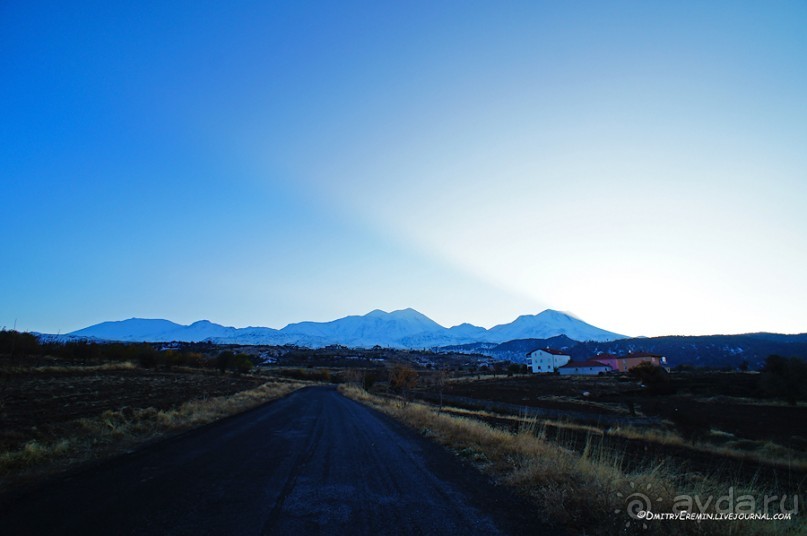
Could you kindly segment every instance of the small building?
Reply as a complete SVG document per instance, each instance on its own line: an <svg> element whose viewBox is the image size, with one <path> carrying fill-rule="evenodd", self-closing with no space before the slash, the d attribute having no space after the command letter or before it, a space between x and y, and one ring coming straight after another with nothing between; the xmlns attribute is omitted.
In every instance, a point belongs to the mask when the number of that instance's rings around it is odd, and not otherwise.
<svg viewBox="0 0 807 536"><path fill-rule="evenodd" d="M553 373L570 361L571 357L559 350L547 348L543 349L537 349L528 353L526 359L526 364L532 373Z"/></svg>
<svg viewBox="0 0 807 536"><path fill-rule="evenodd" d="M558 368L558 372L562 375L599 375L604 374L613 370L609 365L597 361L589 360L588 361L576 362L570 362Z"/></svg>
<svg viewBox="0 0 807 536"><path fill-rule="evenodd" d="M666 358L660 355L644 352L630 353L624 356L618 356L611 354L601 354L591 358L594 360L610 366L614 370L625 373L640 364L646 362L653 364L655 366L666 366L667 362Z"/></svg>

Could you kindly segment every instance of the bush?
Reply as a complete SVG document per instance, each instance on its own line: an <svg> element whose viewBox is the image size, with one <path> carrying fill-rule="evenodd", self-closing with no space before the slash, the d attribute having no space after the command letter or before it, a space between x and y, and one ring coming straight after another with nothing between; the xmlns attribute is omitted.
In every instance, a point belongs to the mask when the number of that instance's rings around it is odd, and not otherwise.
<svg viewBox="0 0 807 536"><path fill-rule="evenodd" d="M629 370L630 375L637 379L648 388L648 392L655 394L672 394L674 389L669 379L668 374L664 369L649 362L643 362Z"/></svg>
<svg viewBox="0 0 807 536"><path fill-rule="evenodd" d="M706 436L710 430L711 426L706 416L700 413L691 413L680 411L676 408L674 413L670 417L682 437L692 442Z"/></svg>
<svg viewBox="0 0 807 536"><path fill-rule="evenodd" d="M372 371L366 371L363 375L362 387L366 390L370 390L373 386L379 379L377 374Z"/></svg>
<svg viewBox="0 0 807 536"><path fill-rule="evenodd" d="M308 370L299 368L297 369L288 369L277 371L281 376L294 379L307 381L332 382L332 376L330 371L326 369L313 369ZM350 375L347 375L348 379L347 381L351 381Z"/></svg>
<svg viewBox="0 0 807 536"><path fill-rule="evenodd" d="M235 372L239 374L244 373L248 373L252 369L253 365L249 355L241 353L242 354L235 355L231 363L231 367Z"/></svg>
<svg viewBox="0 0 807 536"><path fill-rule="evenodd" d="M771 355L766 360L760 381L764 393L770 396L782 399L791 405L796 405L797 401L807 400L807 362L797 358L787 358L776 355Z"/></svg>
<svg viewBox="0 0 807 536"><path fill-rule="evenodd" d="M29 333L22 333L11 330L2 330L0 333L0 354L6 354L11 357L20 356L36 355L40 353L40 346L37 337Z"/></svg>
<svg viewBox="0 0 807 536"><path fill-rule="evenodd" d="M153 347L147 344L141 344L130 347L140 365L145 368L156 368L160 361L160 354Z"/></svg>

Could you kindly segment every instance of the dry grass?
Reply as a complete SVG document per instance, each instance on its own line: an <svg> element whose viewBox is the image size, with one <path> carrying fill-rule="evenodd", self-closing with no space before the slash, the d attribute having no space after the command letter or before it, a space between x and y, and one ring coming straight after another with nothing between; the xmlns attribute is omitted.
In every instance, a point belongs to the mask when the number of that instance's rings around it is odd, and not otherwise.
<svg viewBox="0 0 807 536"><path fill-rule="evenodd" d="M547 427L585 432L594 435L604 435L606 432L602 429L592 425L581 424L570 421L566 421L550 419L540 419L534 416L529 416L522 414L517 416L488 411L444 406L441 411L460 416L464 416L472 418L493 419L501 421L509 421L520 427L526 427L530 429L536 429L539 425L543 430Z"/></svg>
<svg viewBox="0 0 807 536"><path fill-rule="evenodd" d="M770 441L759 441L739 439L731 434L713 429L703 440L689 441L672 429L650 428L639 428L628 426L618 426L603 429L595 426L560 420L510 415L486 411L451 407L444 407L443 411L460 416L494 419L501 421L509 421L519 425L526 420L540 424L543 428L552 427L561 430L570 430L587 433L593 436L608 436L690 450L738 460L800 471L807 471L807 455L802 451L795 450Z"/></svg>
<svg viewBox="0 0 807 536"><path fill-rule="evenodd" d="M124 408L115 411L107 410L97 417L77 419L79 432L50 442L29 441L19 450L0 452L0 472L3 476L0 485L6 484L33 468L45 473L55 472L73 464L112 454L150 440L212 422L247 410L266 402L283 396L308 384L307 382L291 381L271 381L263 384L256 388L231 395L190 401L170 410L158 410L151 407L142 409Z"/></svg>
<svg viewBox="0 0 807 536"><path fill-rule="evenodd" d="M676 497L686 494L704 496L726 494L725 486L702 479L691 481L670 467L660 466L634 473L623 472L622 456L601 447L602 434L591 433L582 454L542 438L544 423L524 418L518 432L511 433L469 417L439 411L431 406L375 396L353 386L340 386L342 393L386 413L418 430L424 435L450 448L502 483L513 487L532 500L548 519L582 534L769 534L799 534L806 528L802 522L733 521L693 523L677 521L642 522L627 515L628 497L640 492L648 496L654 505L673 505ZM762 497L763 491L737 485L736 492ZM663 506L653 510L664 511Z"/></svg>
<svg viewBox="0 0 807 536"><path fill-rule="evenodd" d="M795 450L769 441L759 441L738 439L731 434L717 430L711 430L704 440L689 441L673 431L653 428L642 429L630 427L615 427L605 431L606 435L633 440L637 440L701 452L718 456L778 467L803 471L807 471L807 457L804 452Z"/></svg>

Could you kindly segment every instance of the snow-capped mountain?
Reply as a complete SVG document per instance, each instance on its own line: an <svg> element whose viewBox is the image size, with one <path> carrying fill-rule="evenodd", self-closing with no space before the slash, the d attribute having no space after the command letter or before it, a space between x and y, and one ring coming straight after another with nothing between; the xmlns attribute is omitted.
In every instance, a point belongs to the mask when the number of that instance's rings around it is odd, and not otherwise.
<svg viewBox="0 0 807 536"><path fill-rule="evenodd" d="M236 328L223 326L204 320L185 326L165 320L133 319L116 322L105 322L70 333L68 337L83 337L103 340L156 342L179 341L190 342L209 341L225 344L263 344L274 345L293 344L310 347L319 347L335 344L356 347L371 347L377 345L387 347L416 349L473 343L498 343L515 339L538 338L544 339L559 335L565 335L574 340L604 342L625 337L596 327L565 313L547 310L537 315L524 315L509 324L495 326L489 330L466 323L447 329L412 308L390 312L375 310L363 316L350 316L328 322L302 322L288 325L280 330L261 327Z"/></svg>
<svg viewBox="0 0 807 536"><path fill-rule="evenodd" d="M376 345L387 346L401 346L401 341L413 335L426 335L443 333L446 329L429 318L410 308L389 313L379 310L375 310L363 316L350 316L329 322L322 323L312 322L305 322L288 325L280 331L285 334L306 337L316 337L321 339L335 341L346 346L365 347L371 347Z"/></svg>
<svg viewBox="0 0 807 536"><path fill-rule="evenodd" d="M207 320L200 320L186 327L181 328L179 335L193 341L201 341L212 338L225 338L234 336L238 333L238 328L222 326L211 322Z"/></svg>
<svg viewBox="0 0 807 536"><path fill-rule="evenodd" d="M533 338L546 339L559 335L565 335L571 339L578 341L608 341L626 337L601 329L589 324L566 313L548 309L536 315L522 315L510 324L498 325L487 331L486 342L503 342L512 340Z"/></svg>
<svg viewBox="0 0 807 536"><path fill-rule="evenodd" d="M449 328L448 333L451 337L468 339L481 340L488 331L484 328L467 323L464 323L459 325Z"/></svg>
<svg viewBox="0 0 807 536"><path fill-rule="evenodd" d="M191 327L160 319L148 319L132 318L124 321L107 321L68 334L67 336L93 338L103 340L109 340L129 342L154 342L175 340L171 336Z"/></svg>

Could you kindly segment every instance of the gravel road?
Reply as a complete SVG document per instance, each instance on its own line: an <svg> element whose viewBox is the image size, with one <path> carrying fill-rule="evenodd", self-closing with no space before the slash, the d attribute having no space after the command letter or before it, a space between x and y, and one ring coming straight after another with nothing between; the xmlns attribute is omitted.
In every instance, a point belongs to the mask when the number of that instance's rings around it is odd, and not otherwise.
<svg viewBox="0 0 807 536"><path fill-rule="evenodd" d="M362 534L557 534L559 530L544 525L532 508L504 489L493 485L488 479L450 453L389 418L343 396L331 387L307 388L246 413L151 446L134 453L46 483L22 493L0 497L0 534L189 534L323 534L327 535Z"/></svg>

